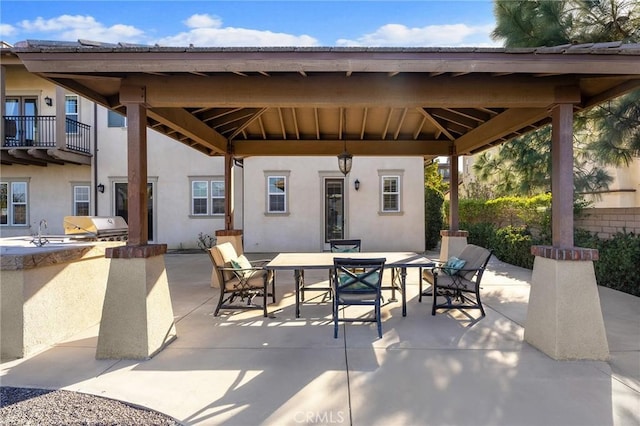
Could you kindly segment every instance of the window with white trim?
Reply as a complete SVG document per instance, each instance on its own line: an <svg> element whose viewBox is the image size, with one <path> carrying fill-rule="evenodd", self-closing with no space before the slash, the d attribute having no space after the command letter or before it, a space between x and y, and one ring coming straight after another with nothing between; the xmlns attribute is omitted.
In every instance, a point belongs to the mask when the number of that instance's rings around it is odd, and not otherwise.
<svg viewBox="0 0 640 426"><path fill-rule="evenodd" d="M267 213L287 213L287 181L286 176L267 176Z"/></svg>
<svg viewBox="0 0 640 426"><path fill-rule="evenodd" d="M382 192L382 204L381 208L382 212L400 212L400 176L394 176L385 175L381 176Z"/></svg>
<svg viewBox="0 0 640 426"><path fill-rule="evenodd" d="M27 182L21 181L14 181L12 182L0 182L0 225L5 226L24 226L28 224L28 187Z"/></svg>
<svg viewBox="0 0 640 426"><path fill-rule="evenodd" d="M86 216L90 215L90 185L73 185L73 215L78 216Z"/></svg>
<svg viewBox="0 0 640 426"><path fill-rule="evenodd" d="M206 178L191 178L191 215L196 216L215 216L224 215L225 211L225 189L224 180L220 179Z"/></svg>
<svg viewBox="0 0 640 426"><path fill-rule="evenodd" d="M79 97L76 95L65 95L65 105L66 127L66 134L74 134L78 133L78 128L77 124L79 120Z"/></svg>

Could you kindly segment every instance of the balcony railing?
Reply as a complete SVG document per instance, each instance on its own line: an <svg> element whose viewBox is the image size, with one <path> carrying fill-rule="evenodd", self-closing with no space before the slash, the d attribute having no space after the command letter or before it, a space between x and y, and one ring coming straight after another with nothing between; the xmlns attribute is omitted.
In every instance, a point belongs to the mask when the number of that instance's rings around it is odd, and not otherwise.
<svg viewBox="0 0 640 426"><path fill-rule="evenodd" d="M4 116L4 126L5 138L2 144L2 148L21 147L46 148L55 148L58 146L56 142L56 116ZM67 150L89 154L91 143L91 126L79 122L65 117L66 122L65 126L66 140L64 145Z"/></svg>

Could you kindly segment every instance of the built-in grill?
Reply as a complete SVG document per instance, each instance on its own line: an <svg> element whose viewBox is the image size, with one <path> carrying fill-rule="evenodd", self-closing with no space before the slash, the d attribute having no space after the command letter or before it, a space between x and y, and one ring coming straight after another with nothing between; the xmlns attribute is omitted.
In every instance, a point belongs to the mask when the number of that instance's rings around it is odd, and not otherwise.
<svg viewBox="0 0 640 426"><path fill-rule="evenodd" d="M128 226L125 220L120 216L65 216L63 225L65 234L75 239L79 239L99 241L125 241L128 237Z"/></svg>

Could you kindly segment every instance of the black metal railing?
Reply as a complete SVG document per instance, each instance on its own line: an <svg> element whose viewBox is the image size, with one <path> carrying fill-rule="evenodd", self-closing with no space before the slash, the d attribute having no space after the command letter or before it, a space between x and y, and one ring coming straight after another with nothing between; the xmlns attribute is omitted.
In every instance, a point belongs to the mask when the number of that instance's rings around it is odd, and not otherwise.
<svg viewBox="0 0 640 426"><path fill-rule="evenodd" d="M1 147L23 147L46 148L54 148L57 146L56 139L56 116L5 116L3 121L5 137ZM65 118L65 126L66 140L64 146L71 151L86 153L90 153L91 139L91 126L85 124L69 118Z"/></svg>

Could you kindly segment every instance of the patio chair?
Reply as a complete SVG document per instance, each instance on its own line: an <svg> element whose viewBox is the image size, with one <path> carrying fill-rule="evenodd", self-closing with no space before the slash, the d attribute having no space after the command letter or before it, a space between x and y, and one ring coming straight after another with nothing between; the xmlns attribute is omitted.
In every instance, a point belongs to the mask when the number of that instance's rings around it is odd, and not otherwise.
<svg viewBox="0 0 640 426"><path fill-rule="evenodd" d="M238 256L233 246L229 241L213 247L208 251L220 284L220 295L218 303L214 312L214 316L218 315L220 309L263 309L263 316L267 318L267 297L271 295L272 303L276 303L275 292L275 272L262 268L269 260L250 261L243 255ZM253 300L255 296L262 297L263 301L262 305L254 305ZM247 304L233 304L236 298Z"/></svg>
<svg viewBox="0 0 640 426"><path fill-rule="evenodd" d="M382 258L354 259L348 258L334 258L334 263L332 284L333 292L333 306L334 338L338 337L338 321L353 322L377 322L378 337L382 338L381 311L381 292L383 271L386 259ZM345 317L346 313L343 308L343 318L339 320L339 310L341 306L346 307L352 305L365 305L374 307L374 317Z"/></svg>
<svg viewBox="0 0 640 426"><path fill-rule="evenodd" d="M344 253L361 252L361 239L333 239L329 240L330 250L333 253ZM329 300L332 296L332 290L331 281L333 277L333 270L329 269L329 287L323 286L301 287L301 301L305 301L305 291L325 292L328 294L323 297L323 302L328 296ZM300 272L304 274L304 270Z"/></svg>
<svg viewBox="0 0 640 426"><path fill-rule="evenodd" d="M484 318L485 312L481 302L480 291L480 285L484 270L492 254L491 250L472 244L467 244L459 256L450 258L446 263L441 263L432 268L424 270L419 285L419 303L423 296L432 296L433 300L432 309L432 315L435 315L438 309L479 309ZM423 280L432 286L428 289L423 291Z"/></svg>

